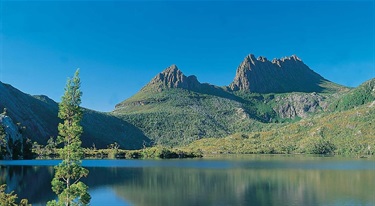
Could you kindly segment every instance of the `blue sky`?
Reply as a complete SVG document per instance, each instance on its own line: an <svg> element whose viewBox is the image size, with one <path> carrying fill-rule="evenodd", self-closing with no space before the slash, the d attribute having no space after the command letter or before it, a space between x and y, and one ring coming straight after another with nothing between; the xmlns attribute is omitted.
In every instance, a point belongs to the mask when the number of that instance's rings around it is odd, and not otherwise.
<svg viewBox="0 0 375 206"><path fill-rule="evenodd" d="M196 75L199 81L221 86L230 84L235 75L236 69L245 56L250 53L272 59L296 54L312 69L331 81L348 86L355 86L375 76L375 1L182 1L20 1L0 0L0 81L10 84L26 93L33 94L44 94L59 102L67 79L80 67L83 95L82 106L101 111L112 111L116 104L135 94L157 74L170 65L175 64L187 75Z"/></svg>

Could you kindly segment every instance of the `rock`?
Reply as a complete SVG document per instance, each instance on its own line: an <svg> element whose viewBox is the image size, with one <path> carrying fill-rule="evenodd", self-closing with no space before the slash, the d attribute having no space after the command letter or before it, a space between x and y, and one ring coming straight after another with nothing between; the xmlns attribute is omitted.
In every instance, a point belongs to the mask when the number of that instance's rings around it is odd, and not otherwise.
<svg viewBox="0 0 375 206"><path fill-rule="evenodd" d="M278 59L274 59L270 61L266 58L261 56L257 58L252 54L249 54L243 61L237 69L235 78L229 86L230 89L234 91L241 90L259 93L273 93L296 92L320 92L323 88L319 85L326 80L318 74L311 70L308 66L304 64L300 58L295 55Z"/></svg>
<svg viewBox="0 0 375 206"><path fill-rule="evenodd" d="M328 108L328 104L324 101L324 97L316 93L312 93L308 94L304 93L295 93L282 97L276 97L275 100L277 102L277 106L272 109L282 118L294 118L298 117L305 118L311 113L316 113L320 110L322 111Z"/></svg>
<svg viewBox="0 0 375 206"><path fill-rule="evenodd" d="M249 114L242 108L237 108L236 111L237 116L239 116L241 120L245 119L250 118Z"/></svg>
<svg viewBox="0 0 375 206"><path fill-rule="evenodd" d="M2 126L4 128L5 132L6 148L6 152L5 159L12 159L13 149L9 144L9 142L13 142L14 144L17 140L21 144L21 148L23 148L23 139L22 135L19 131L19 127L15 124L14 123L12 119L8 116L1 114L0 115L0 126Z"/></svg>
<svg viewBox="0 0 375 206"><path fill-rule="evenodd" d="M176 65L172 65L166 69L162 72L155 76L144 88L155 88L159 91L160 91L166 88L179 88L191 90L197 90L199 89L201 85L196 76L192 75L193 76L186 76L178 69Z"/></svg>

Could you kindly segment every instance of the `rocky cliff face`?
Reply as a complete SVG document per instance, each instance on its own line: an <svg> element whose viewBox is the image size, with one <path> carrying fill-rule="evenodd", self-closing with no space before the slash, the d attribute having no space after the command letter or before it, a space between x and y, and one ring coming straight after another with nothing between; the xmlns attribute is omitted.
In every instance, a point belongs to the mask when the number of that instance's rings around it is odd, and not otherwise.
<svg viewBox="0 0 375 206"><path fill-rule="evenodd" d="M252 54L249 54L244 60L237 69L235 78L229 86L230 89L234 91L241 90L259 93L273 93L296 92L321 92L323 89L320 85L325 79L318 74L311 70L308 66L303 63L301 59L294 55L287 57L270 61L266 58L261 56L257 58Z"/></svg>
<svg viewBox="0 0 375 206"><path fill-rule="evenodd" d="M314 92L315 93L294 93L289 95L283 96L279 96L275 98L276 106L273 107L273 110L277 113L279 117L284 118L292 118L292 119L297 117L304 118L308 117L309 114L314 114L318 112L326 110L329 104L325 101L325 97L321 95Z"/></svg>
<svg viewBox="0 0 375 206"><path fill-rule="evenodd" d="M18 127L13 121L10 117L2 114L0 114L0 127L1 125L4 129L5 135L5 140L6 144L5 146L6 150L5 159L12 159L13 149L11 145L8 143L12 142L13 145L17 140L20 145L21 143L21 147L22 149L23 139L22 135L19 131L19 129Z"/></svg>
<svg viewBox="0 0 375 206"><path fill-rule="evenodd" d="M152 88L156 89L160 91L166 88L179 88L191 90L197 90L201 87L199 86L201 85L197 79L197 77L193 75L188 77L183 74L177 67L176 65L172 65L166 69L162 72L155 76L144 88Z"/></svg>

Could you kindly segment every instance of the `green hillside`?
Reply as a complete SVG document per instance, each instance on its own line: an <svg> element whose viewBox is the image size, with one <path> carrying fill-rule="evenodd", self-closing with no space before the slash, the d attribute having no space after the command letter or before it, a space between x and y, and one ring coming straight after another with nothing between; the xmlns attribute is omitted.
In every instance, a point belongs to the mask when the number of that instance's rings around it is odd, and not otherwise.
<svg viewBox="0 0 375 206"><path fill-rule="evenodd" d="M375 78L372 79L368 81L367 81L356 88L353 89L349 92L340 98L333 102L330 106L330 110L333 111L342 111L354 108L361 105L371 102L375 100Z"/></svg>
<svg viewBox="0 0 375 206"><path fill-rule="evenodd" d="M158 144L177 145L188 143L194 140L206 137L223 137L237 131L248 131L250 127L254 130L260 131L266 124L256 121L257 117L251 118L252 113L249 113L240 101L212 95L195 92L177 88L171 88L158 93L152 92L141 92L129 99L119 105L113 113L114 115L131 123L142 130L144 134Z"/></svg>
<svg viewBox="0 0 375 206"><path fill-rule="evenodd" d="M359 156L366 155L373 155L375 152L375 107L374 102L344 111L317 115L291 124L281 125L268 131L258 132L247 132L230 135L225 138L209 138L195 141L186 148L198 150L199 149L206 153L275 153L279 154L302 153L327 154L337 154L350 155L355 154Z"/></svg>

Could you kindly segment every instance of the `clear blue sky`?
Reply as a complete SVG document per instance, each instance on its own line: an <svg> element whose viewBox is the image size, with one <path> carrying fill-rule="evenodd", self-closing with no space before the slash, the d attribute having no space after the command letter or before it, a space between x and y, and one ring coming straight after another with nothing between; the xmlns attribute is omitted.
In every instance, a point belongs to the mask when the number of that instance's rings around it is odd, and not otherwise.
<svg viewBox="0 0 375 206"><path fill-rule="evenodd" d="M153 1L42 1L36 2L0 0L0 81L10 84L26 93L33 94L45 94L56 101L60 101L67 78L73 75L76 68L80 68L83 94L82 106L101 111L112 111L116 104L135 94L157 74L170 65L175 64L187 75L196 75L199 81L221 86L230 84L234 77L237 67L246 55L250 53L272 59L296 54L312 69L331 81L348 86L355 86L375 76L375 1L240 1L236 2L222 1L177 1L173 2Z"/></svg>

